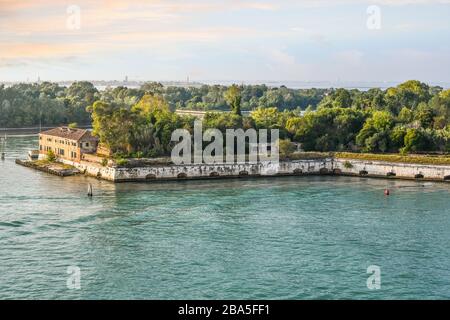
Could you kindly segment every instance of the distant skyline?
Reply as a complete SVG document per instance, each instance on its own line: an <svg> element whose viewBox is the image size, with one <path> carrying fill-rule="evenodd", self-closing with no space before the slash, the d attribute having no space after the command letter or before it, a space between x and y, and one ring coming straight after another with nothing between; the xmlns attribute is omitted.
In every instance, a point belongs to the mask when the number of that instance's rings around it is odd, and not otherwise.
<svg viewBox="0 0 450 320"><path fill-rule="evenodd" d="M48 81L79 80L124 80L126 75L131 80L185 81L189 75L190 81L271 81L398 82L413 79L431 83L450 82L450 0L296 0L259 1L241 0L203 0L179 1L175 0L95 1L80 0L70 1L56 1L52 0L28 1L0 0L0 81L36 81L38 77Z"/></svg>

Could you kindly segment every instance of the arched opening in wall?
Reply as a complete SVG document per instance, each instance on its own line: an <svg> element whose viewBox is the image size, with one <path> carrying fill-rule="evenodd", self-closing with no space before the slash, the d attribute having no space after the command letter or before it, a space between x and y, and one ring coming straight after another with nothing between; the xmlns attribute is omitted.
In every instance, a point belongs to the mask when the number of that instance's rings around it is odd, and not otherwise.
<svg viewBox="0 0 450 320"><path fill-rule="evenodd" d="M249 175L248 171L240 171L239 174L239 176L248 176Z"/></svg>
<svg viewBox="0 0 450 320"><path fill-rule="evenodd" d="M338 175L342 174L342 170L340 169L333 169L333 174Z"/></svg>
<svg viewBox="0 0 450 320"><path fill-rule="evenodd" d="M303 173L302 169L297 169L299 168L295 169L294 169L293 173L296 175L301 175Z"/></svg>
<svg viewBox="0 0 450 320"><path fill-rule="evenodd" d="M368 175L368 172L365 170L363 170L359 172L359 175L364 176Z"/></svg>
<svg viewBox="0 0 450 320"><path fill-rule="evenodd" d="M147 180L151 180L156 179L156 175L154 174L150 174L146 175L145 179Z"/></svg>
<svg viewBox="0 0 450 320"><path fill-rule="evenodd" d="M211 177L218 177L219 175L219 173L217 172L212 172L208 175Z"/></svg>
<svg viewBox="0 0 450 320"><path fill-rule="evenodd" d="M424 175L422 174L417 174L413 177L416 179L423 179L424 177Z"/></svg>
<svg viewBox="0 0 450 320"><path fill-rule="evenodd" d="M448 176L444 176L444 180L446 181L450 181L450 175L446 175Z"/></svg>
<svg viewBox="0 0 450 320"><path fill-rule="evenodd" d="M395 177L396 175L396 173L394 172L389 172L385 175L387 175L387 177Z"/></svg>
<svg viewBox="0 0 450 320"><path fill-rule="evenodd" d="M329 172L330 171L326 168L321 168L319 171L320 174L328 174Z"/></svg>
<svg viewBox="0 0 450 320"><path fill-rule="evenodd" d="M96 174L97 178L101 178L102 176L101 172L99 172L101 171L97 172L97 176Z"/></svg>
<svg viewBox="0 0 450 320"><path fill-rule="evenodd" d="M178 179L182 179L187 178L187 174L185 173L179 173L177 176Z"/></svg>

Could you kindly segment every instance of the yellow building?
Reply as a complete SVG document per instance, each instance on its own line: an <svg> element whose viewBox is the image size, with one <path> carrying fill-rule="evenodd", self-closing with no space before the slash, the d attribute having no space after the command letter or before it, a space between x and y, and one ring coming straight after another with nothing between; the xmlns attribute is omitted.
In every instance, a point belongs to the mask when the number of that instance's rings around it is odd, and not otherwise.
<svg viewBox="0 0 450 320"><path fill-rule="evenodd" d="M83 154L92 154L96 152L98 144L98 139L91 135L90 131L83 129L64 127L60 127L52 129L39 133L39 153L46 156L50 150L55 154L57 158L80 162L83 157Z"/></svg>

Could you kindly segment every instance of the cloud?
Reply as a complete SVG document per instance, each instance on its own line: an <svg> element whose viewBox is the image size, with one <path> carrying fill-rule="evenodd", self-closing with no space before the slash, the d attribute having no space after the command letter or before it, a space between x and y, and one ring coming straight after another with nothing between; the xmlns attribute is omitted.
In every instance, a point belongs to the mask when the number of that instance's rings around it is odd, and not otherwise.
<svg viewBox="0 0 450 320"><path fill-rule="evenodd" d="M26 60L30 62L46 59L62 60L66 57L81 56L92 54L110 54L131 48L150 49L160 51L163 42L167 53L171 48L175 53L180 42L192 44L217 43L223 39L257 38L261 36L270 37L274 32L254 28L231 26L214 24L197 26L208 15L212 13L221 14L225 12L234 13L241 10L250 11L274 11L278 7L275 1L253 1L239 0L216 1L202 0L190 1L158 0L137 0L128 2L121 0L96 1L80 0L75 1L80 10L80 29L72 30L67 28L67 20L75 13L67 11L69 2L46 0L32 2L26 1L0 0L0 11L3 17L0 21L0 36L2 40L0 47L0 59L7 65Z"/></svg>
<svg viewBox="0 0 450 320"><path fill-rule="evenodd" d="M356 50L348 50L344 51L336 52L334 56L338 63L341 63L348 66L350 65L357 66L362 64L363 60L364 54L362 51Z"/></svg>
<svg viewBox="0 0 450 320"><path fill-rule="evenodd" d="M45 58L58 57L69 55L71 56L86 52L88 51L87 45L83 44L74 44L70 45L62 46L58 44L42 43L10 43L8 44L0 44L0 52L2 52L0 58L5 59L3 60L18 58L30 58L41 57Z"/></svg>
<svg viewBox="0 0 450 320"><path fill-rule="evenodd" d="M448 33L448 23L441 17L432 21L426 17L418 20L421 6L408 18L399 13L390 25L388 20L380 33L368 35L365 25L366 13L361 4L391 6L418 6L436 4L449 4L450 0L250 0L191 0L187 1L175 0L101 0L97 1L85 0L67 1L45 0L34 1L14 0L0 0L0 67L55 65L72 63L74 69L81 65L81 60L91 64L91 70L96 70L98 60L106 66L119 57L127 60L121 68L125 71L129 65L141 72L146 66L150 71L156 64L159 69L182 69L182 63L162 63L183 55L189 65L185 69L211 70L215 68L220 69L225 61L238 66L243 56L251 62L256 74L259 67L280 78L284 76L293 79L301 75L305 78L333 75L333 63L359 70L370 56L369 50L360 51L354 48L364 48L364 37L373 37L375 50L380 41L376 37L384 32L386 49L404 45L398 35L403 36L414 28L432 34L437 30ZM81 30L72 30L66 28L68 4L77 4L81 10ZM419 57L420 53L406 52L409 61L426 60ZM423 48L425 40L417 38L416 48ZM353 8L362 8L359 22L357 14ZM320 10L307 11L302 9L320 7ZM207 59L212 67L203 68ZM126 58L140 55L146 57L131 59ZM325 74L325 63L331 71ZM333 10L337 6L342 6L343 10ZM448 44L442 43L441 47L448 48ZM391 8L394 13L402 11ZM307 58L307 65L302 58Z"/></svg>
<svg viewBox="0 0 450 320"><path fill-rule="evenodd" d="M312 7L333 6L361 4L374 5L399 6L408 5L421 5L444 4L449 4L450 0L280 0L279 2L285 5L292 5Z"/></svg>

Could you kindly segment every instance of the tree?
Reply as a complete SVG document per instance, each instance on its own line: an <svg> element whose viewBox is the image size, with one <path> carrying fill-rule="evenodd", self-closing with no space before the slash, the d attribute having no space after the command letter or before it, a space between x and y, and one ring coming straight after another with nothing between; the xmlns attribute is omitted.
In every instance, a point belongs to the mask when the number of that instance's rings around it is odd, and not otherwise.
<svg viewBox="0 0 450 320"><path fill-rule="evenodd" d="M421 102L418 106L416 111L414 115L414 120L418 121L423 128L432 127L435 115L433 110L425 103Z"/></svg>
<svg viewBox="0 0 450 320"><path fill-rule="evenodd" d="M261 107L251 112L251 117L254 121L257 129L279 129L280 127L280 113L279 113L277 108L261 108Z"/></svg>
<svg viewBox="0 0 450 320"><path fill-rule="evenodd" d="M295 151L296 150L295 146L291 141L290 139L279 139L278 142L279 151L281 159L285 159L290 157Z"/></svg>
<svg viewBox="0 0 450 320"><path fill-rule="evenodd" d="M396 151L400 150L404 145L404 139L407 131L405 127L403 126L397 126L391 131L390 135L391 147Z"/></svg>
<svg viewBox="0 0 450 320"><path fill-rule="evenodd" d="M287 122L288 130L296 130L294 140L302 143L303 147L306 151L324 151L351 150L354 143L355 136L361 129L364 119L363 112L349 108L328 108L322 107L318 111L306 113L304 117L296 120Z"/></svg>
<svg viewBox="0 0 450 320"><path fill-rule="evenodd" d="M148 82L143 85L142 85L140 89L146 93L149 94L153 95L158 94L162 94L164 91L164 87L161 83L157 82Z"/></svg>
<svg viewBox="0 0 450 320"><path fill-rule="evenodd" d="M372 115L365 123L363 127L356 137L356 142L358 146L362 148L363 151L370 152L386 152L391 147L389 143L389 139L390 131L394 125L394 121L393 117L391 113L386 111L375 111Z"/></svg>
<svg viewBox="0 0 450 320"><path fill-rule="evenodd" d="M233 113L219 112L207 112L203 120L203 128L206 129L211 128L215 128L219 129L222 133L226 133L226 129L237 129L243 127L243 118L238 115Z"/></svg>
<svg viewBox="0 0 450 320"><path fill-rule="evenodd" d="M237 115L241 116L241 90L237 85L233 84L233 85L229 87L227 91L225 93L224 97L227 103L230 107L231 108L231 112Z"/></svg>
<svg viewBox="0 0 450 320"><path fill-rule="evenodd" d="M403 123L409 123L413 121L414 115L412 111L408 108L407 107L403 107L400 112L398 116L398 120Z"/></svg>
<svg viewBox="0 0 450 320"><path fill-rule="evenodd" d="M427 146L429 142L426 135L424 131L420 129L408 129L404 138L404 143L405 147L402 150L402 152L410 152L423 151L428 149Z"/></svg>
<svg viewBox="0 0 450 320"><path fill-rule="evenodd" d="M352 103L352 98L348 90L341 88L337 89L333 96L334 99L333 103L333 107L340 108L347 108L351 107Z"/></svg>

